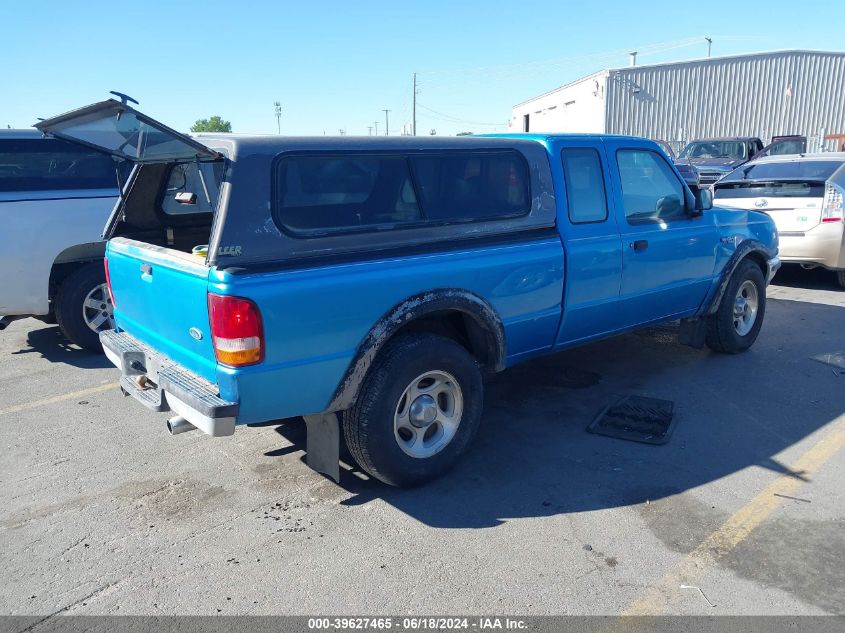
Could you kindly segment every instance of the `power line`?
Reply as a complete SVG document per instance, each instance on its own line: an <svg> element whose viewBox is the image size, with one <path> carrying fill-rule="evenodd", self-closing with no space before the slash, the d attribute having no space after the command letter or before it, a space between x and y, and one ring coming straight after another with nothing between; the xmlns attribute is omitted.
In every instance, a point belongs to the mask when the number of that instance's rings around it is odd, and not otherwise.
<svg viewBox="0 0 845 633"><path fill-rule="evenodd" d="M746 41L760 38L756 36L706 36L702 35L683 39L661 42L626 49L610 50L590 54L524 62L518 63L436 70L417 73L427 79L429 84L440 84L458 81L464 82L468 80L467 75L480 75L476 80L484 82L495 81L508 76L523 72L527 69L537 70L546 67L550 69L559 66L569 66L591 62L596 63L624 58L630 50L638 49L640 58L654 55L676 49L700 45L705 38L725 40Z"/></svg>
<svg viewBox="0 0 845 633"><path fill-rule="evenodd" d="M506 122L492 123L475 121L464 119L435 110L417 102L417 107L426 111L434 115L432 118L438 118L447 122L462 123L494 127L498 127L506 124Z"/></svg>

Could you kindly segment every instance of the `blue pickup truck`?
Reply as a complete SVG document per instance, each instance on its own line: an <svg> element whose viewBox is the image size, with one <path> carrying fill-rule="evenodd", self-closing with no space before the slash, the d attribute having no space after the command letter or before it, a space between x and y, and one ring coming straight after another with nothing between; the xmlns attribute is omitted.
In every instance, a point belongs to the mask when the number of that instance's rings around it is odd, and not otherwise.
<svg viewBox="0 0 845 633"><path fill-rule="evenodd" d="M213 436L231 436L236 426L295 416L306 419L308 463L336 479L340 435L363 471L391 485L414 485L441 475L463 454L481 424L484 377L535 357L663 321L680 320L680 342L725 353L738 353L752 346L763 323L767 284L779 266L776 227L765 213L711 208L709 190L693 194L655 142L633 137L593 135L512 135L452 138L303 138L225 135L185 136L117 101L109 100L38 123L36 127L58 137L103 149L136 164L106 229L106 267L117 329L100 335L106 355L121 371L121 389L155 411L174 411L167 425L173 433L198 428Z"/></svg>

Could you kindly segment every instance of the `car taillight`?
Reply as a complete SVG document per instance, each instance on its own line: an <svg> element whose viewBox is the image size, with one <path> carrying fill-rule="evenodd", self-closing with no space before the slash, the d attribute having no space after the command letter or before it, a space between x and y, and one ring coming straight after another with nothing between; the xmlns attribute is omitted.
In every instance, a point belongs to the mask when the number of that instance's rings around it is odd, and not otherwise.
<svg viewBox="0 0 845 633"><path fill-rule="evenodd" d="M824 195L821 219L822 222L837 222L845 220L845 210L843 207L843 197L845 197L845 190L837 185L827 182Z"/></svg>
<svg viewBox="0 0 845 633"><path fill-rule="evenodd" d="M253 302L245 298L208 293L208 305L210 326L214 350L218 362L235 367L239 367L258 363L263 360L264 350L263 324L258 306Z"/></svg>
<svg viewBox="0 0 845 633"><path fill-rule="evenodd" d="M115 307L115 302L111 282L110 278L108 258L104 256L104 264L105 276L108 294L113 308Z"/></svg>

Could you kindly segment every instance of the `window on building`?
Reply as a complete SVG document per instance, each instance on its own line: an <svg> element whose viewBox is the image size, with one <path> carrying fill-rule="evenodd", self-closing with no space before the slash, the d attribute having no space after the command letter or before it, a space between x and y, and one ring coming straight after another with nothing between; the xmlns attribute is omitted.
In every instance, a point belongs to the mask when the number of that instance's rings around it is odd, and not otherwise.
<svg viewBox="0 0 845 633"><path fill-rule="evenodd" d="M656 152L648 150L638 150L632 149L617 151L617 160L623 197L623 208L629 223L658 222L686 216L684 191L681 183L664 158Z"/></svg>
<svg viewBox="0 0 845 633"><path fill-rule="evenodd" d="M605 184L599 154L594 148L568 148L562 150L562 159L567 198L569 219L574 224L606 221L608 215Z"/></svg>

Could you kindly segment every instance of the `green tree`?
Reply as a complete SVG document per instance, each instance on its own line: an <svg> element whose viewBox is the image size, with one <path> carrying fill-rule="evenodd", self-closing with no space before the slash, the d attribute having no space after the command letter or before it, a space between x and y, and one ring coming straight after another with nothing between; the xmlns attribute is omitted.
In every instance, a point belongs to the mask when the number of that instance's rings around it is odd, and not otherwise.
<svg viewBox="0 0 845 633"><path fill-rule="evenodd" d="M464 136L473 135L473 132L465 131L464 132L460 132L455 136Z"/></svg>
<svg viewBox="0 0 845 633"><path fill-rule="evenodd" d="M222 119L220 116L215 115L207 119L199 119L190 128L191 132L232 132L231 123Z"/></svg>

